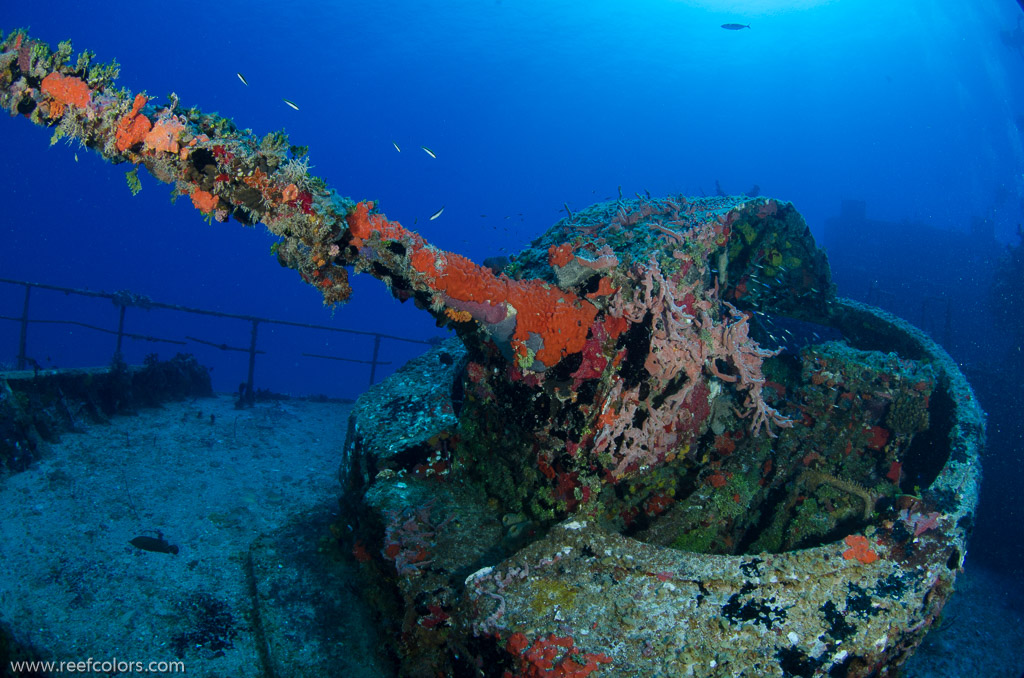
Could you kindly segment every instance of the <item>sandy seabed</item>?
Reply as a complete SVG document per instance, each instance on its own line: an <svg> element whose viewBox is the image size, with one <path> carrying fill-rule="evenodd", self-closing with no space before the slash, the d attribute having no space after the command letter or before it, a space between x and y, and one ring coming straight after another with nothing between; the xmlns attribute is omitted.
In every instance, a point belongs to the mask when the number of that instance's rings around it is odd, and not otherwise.
<svg viewBox="0 0 1024 678"><path fill-rule="evenodd" d="M111 423L64 435L33 468L0 481L0 618L16 629L17 635L54 660L184 661L188 675L259 676L262 671L251 618L252 600L244 563L251 543L261 534L273 532L318 506L329 513L341 492L337 478L350 404L289 400L236 411L233 396L221 395L114 418ZM159 537L178 547L178 554L145 551L128 544L138 536Z"/></svg>

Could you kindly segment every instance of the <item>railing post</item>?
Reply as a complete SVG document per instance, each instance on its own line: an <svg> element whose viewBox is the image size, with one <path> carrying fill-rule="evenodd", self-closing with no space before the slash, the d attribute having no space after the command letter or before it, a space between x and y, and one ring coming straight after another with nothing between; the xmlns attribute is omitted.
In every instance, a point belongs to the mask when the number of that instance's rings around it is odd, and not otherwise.
<svg viewBox="0 0 1024 678"><path fill-rule="evenodd" d="M381 342L381 336L378 334L374 336L374 343L370 370L369 385L372 387L375 383L375 375Z"/></svg>
<svg viewBox="0 0 1024 678"><path fill-rule="evenodd" d="M25 291L22 314L20 324L19 344L17 360L17 370L25 370L27 366L27 336L29 320L29 307L31 286L26 284Z"/></svg>
<svg viewBox="0 0 1024 678"><path fill-rule="evenodd" d="M115 361L118 361L120 356L122 356L122 347L124 328L126 310L126 306L123 304L118 304L119 310L119 317L116 342L115 355Z"/></svg>
<svg viewBox="0 0 1024 678"><path fill-rule="evenodd" d="M254 318L251 322L251 335L247 379L247 391L246 395L250 405L255 403L254 376L256 356L256 351L259 321Z"/></svg>

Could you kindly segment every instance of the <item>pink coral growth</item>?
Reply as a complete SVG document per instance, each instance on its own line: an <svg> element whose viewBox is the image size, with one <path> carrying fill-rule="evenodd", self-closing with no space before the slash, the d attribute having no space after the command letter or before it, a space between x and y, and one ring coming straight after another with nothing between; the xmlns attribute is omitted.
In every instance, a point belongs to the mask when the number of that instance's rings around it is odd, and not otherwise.
<svg viewBox="0 0 1024 678"><path fill-rule="evenodd" d="M618 419L595 439L596 450L603 452L618 435L623 435L623 444L638 445L625 454L614 474L619 475L632 463L648 464L657 461L666 451L656 449L659 445L686 442L674 433L694 429L693 422L681 422L675 419L681 409L692 412L697 400L707 403L707 398L690 399L690 393L708 374L745 392L742 417L751 416L751 433L757 435L763 428L772 437L771 425L788 428L792 422L766 403L763 391L765 380L762 370L763 360L777 353L761 348L749 335L748 316L726 302L719 302L713 290L701 298L697 282L685 282L682 272L666 278L653 256L642 272L632 300L626 302L620 293L613 300L613 311L634 323L640 322L650 313L652 318L650 351L645 359L645 368L663 387L684 375L683 386L656 409L649 409L643 432L632 431L631 421L640 403L637 389L623 393L621 385L616 385L608 395L602 413L607 421L610 403L617 402ZM729 315L718 321L715 315L723 310ZM712 237L713 230L705 234L693 234L698 237ZM643 439L633 439L640 432Z"/></svg>
<svg viewBox="0 0 1024 678"><path fill-rule="evenodd" d="M674 453L700 435L703 424L710 418L710 391L701 380L668 396L658 407L640 399L640 386L623 391L624 382L619 379L605 398L602 410L602 421L606 422L594 439L593 453L609 452L617 463L610 471L612 479L618 479L669 460ZM633 425L634 419L642 404L647 414L639 428Z"/></svg>
<svg viewBox="0 0 1024 678"><path fill-rule="evenodd" d="M926 514L918 512L912 512L907 509L903 509L900 513L900 517L909 527L913 528L915 538L916 537L931 529L937 529L939 524L940 513L936 512L930 512Z"/></svg>
<svg viewBox="0 0 1024 678"><path fill-rule="evenodd" d="M431 516L434 501L419 507L409 507L400 511L385 511L388 523L385 529L384 544L381 554L394 563L398 576L418 576L423 568L432 563L431 552L437 534L451 522L452 516L439 520Z"/></svg>
<svg viewBox="0 0 1024 678"><path fill-rule="evenodd" d="M761 368L764 358L775 356L779 352L764 349L748 336L748 316L727 302L722 302L730 313L730 319L714 327L712 332L718 353L716 358L724 360L735 368L737 375L726 375L719 372L714 358L707 364L712 374L724 381L738 382L738 387L747 391L747 396L743 404L745 410L740 417L751 416L751 434L757 436L763 425L769 437L775 437L771 430L770 423L782 428L792 427L792 421L784 416L765 402L763 390L766 381Z"/></svg>
<svg viewBox="0 0 1024 678"><path fill-rule="evenodd" d="M763 392L765 381L762 371L763 360L778 353L760 347L749 335L748 316L727 302L721 302L720 308L727 310L729 318L717 322L712 315L716 309L714 292L706 299L700 299L695 295L696 285L685 286L675 279L666 279L656 261L652 258L643 278L643 293L626 311L628 318L634 320L649 311L654 314L651 351L645 362L646 369L664 384L683 373L687 378L684 393L699 381L704 370L724 382L734 383L747 394L742 416L752 416L751 433L756 436L763 426L769 436L773 436L770 424L788 428L793 423L765 402ZM719 362L730 365L736 374L725 374L719 367Z"/></svg>

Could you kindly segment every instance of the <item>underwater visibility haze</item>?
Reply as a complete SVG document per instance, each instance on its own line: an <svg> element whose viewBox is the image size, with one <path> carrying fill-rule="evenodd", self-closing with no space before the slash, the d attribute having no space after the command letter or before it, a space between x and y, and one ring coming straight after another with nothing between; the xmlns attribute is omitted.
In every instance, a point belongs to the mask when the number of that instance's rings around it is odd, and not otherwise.
<svg viewBox="0 0 1024 678"><path fill-rule="evenodd" d="M9 564L0 580L0 674L21 675L13 660L178 660L196 675L378 675L1013 676L1024 671L1021 478L1024 393L1024 5L1012 2L647 1L429 3L396 0L374 3L18 3L0 10L0 104L4 105L0 285L2 558Z"/></svg>

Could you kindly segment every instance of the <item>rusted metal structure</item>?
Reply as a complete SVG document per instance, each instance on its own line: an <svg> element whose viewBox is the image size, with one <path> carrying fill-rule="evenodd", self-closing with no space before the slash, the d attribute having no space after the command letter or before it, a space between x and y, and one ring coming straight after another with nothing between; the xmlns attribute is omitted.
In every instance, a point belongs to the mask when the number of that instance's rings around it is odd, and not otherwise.
<svg viewBox="0 0 1024 678"><path fill-rule="evenodd" d="M278 237L277 258L322 292L326 303L343 302L349 294L346 269L369 273L455 331L456 339L416 360L362 397L352 419L342 471L348 547L363 567L366 597L388 630L396 671L403 675L832 675L871 676L899 665L937 618L962 562L977 498L984 419L964 378L940 347L899 319L835 296L826 259L792 204L764 198L642 198L604 202L564 218L499 272L436 248L367 203L342 198L306 172L303 153L278 133L257 140L223 118L115 90L110 69L91 65L87 54L72 65L70 44L55 51L17 31L0 45L0 106L77 140L115 162L129 161L170 183L210 219L262 222Z"/></svg>

